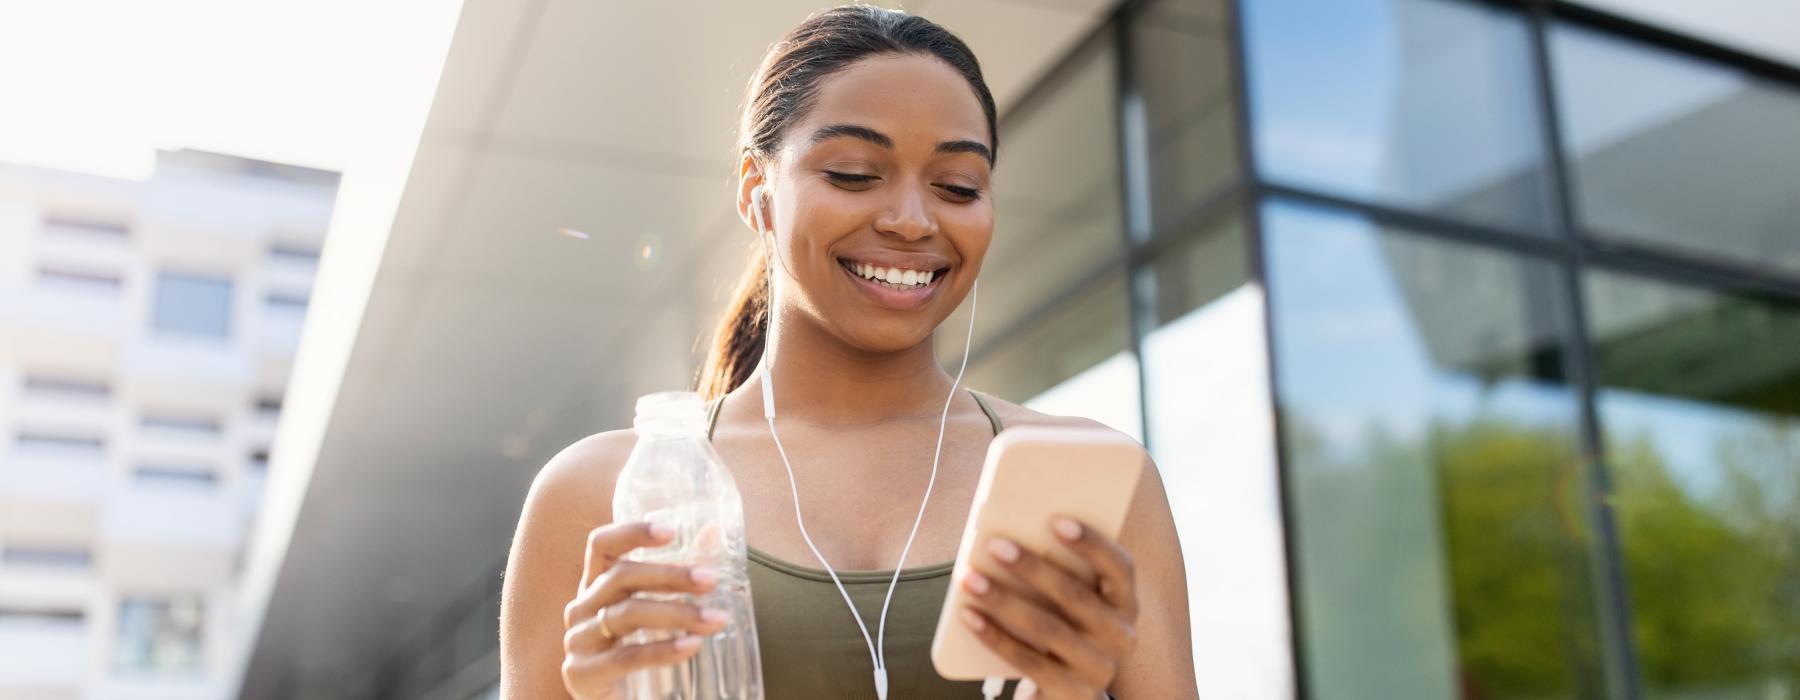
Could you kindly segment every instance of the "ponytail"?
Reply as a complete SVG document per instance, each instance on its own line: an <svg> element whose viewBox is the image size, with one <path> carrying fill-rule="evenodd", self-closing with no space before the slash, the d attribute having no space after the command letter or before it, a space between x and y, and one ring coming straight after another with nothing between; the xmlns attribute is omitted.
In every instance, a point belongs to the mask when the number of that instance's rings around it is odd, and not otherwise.
<svg viewBox="0 0 1800 700"><path fill-rule="evenodd" d="M707 401L723 396L747 380L760 361L768 328L769 294L765 257L760 248L751 257L717 326L714 330L712 343L695 383L695 390Z"/></svg>

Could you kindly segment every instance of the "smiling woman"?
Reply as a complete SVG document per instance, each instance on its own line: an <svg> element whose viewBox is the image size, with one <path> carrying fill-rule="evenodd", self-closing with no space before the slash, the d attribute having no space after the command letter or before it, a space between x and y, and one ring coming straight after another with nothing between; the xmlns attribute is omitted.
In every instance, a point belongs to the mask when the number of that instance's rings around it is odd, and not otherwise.
<svg viewBox="0 0 1800 700"><path fill-rule="evenodd" d="M960 386L935 360L935 331L973 292L994 235L992 181L998 145L996 109L975 57L963 42L928 19L856 4L818 13L774 44L749 86L739 141L738 211L760 245L721 321L697 384L709 403L709 436L743 494L752 595L767 698L981 697L982 683L945 681L929 663L929 648L989 442L1006 426L1099 427L1092 420L1047 415ZM692 645L626 643L624 635L642 628L708 634L716 629L694 605L648 601L638 594L692 591L700 580L679 569L621 561L629 551L654 543L642 523L612 522L614 482L637 437L622 429L591 436L560 452L541 472L528 499L508 565L502 609L502 694L506 697L618 698L617 681L630 672L678 664L696 653ZM974 574L956 582L976 601L955 617L1022 674L1012 698L1194 697L1183 563L1162 483L1152 466L1138 482L1127 524L1116 541L1070 521L1052 538L1102 575L1088 584L1058 567L1039 567L1009 585ZM1038 555L999 537L988 544L993 564L1021 573Z"/></svg>

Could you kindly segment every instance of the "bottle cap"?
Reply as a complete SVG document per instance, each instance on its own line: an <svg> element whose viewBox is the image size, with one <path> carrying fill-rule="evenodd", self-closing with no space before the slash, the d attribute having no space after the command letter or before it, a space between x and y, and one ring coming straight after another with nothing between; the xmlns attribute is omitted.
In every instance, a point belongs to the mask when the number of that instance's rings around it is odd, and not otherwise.
<svg viewBox="0 0 1800 700"><path fill-rule="evenodd" d="M637 400L634 427L637 431L669 436L704 435L706 428L706 404L697 393L689 391L663 391L644 395Z"/></svg>

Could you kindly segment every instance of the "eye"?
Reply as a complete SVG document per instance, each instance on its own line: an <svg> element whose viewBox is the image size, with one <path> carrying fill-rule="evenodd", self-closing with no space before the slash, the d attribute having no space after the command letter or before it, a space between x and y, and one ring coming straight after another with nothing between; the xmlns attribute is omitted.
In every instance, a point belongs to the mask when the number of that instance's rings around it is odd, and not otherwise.
<svg viewBox="0 0 1800 700"><path fill-rule="evenodd" d="M978 189L946 184L940 184L939 187L966 202L979 199L982 191Z"/></svg>
<svg viewBox="0 0 1800 700"><path fill-rule="evenodd" d="M854 187L868 184L877 179L877 176L869 175L848 173L826 170L823 172L829 180L841 185L848 185Z"/></svg>

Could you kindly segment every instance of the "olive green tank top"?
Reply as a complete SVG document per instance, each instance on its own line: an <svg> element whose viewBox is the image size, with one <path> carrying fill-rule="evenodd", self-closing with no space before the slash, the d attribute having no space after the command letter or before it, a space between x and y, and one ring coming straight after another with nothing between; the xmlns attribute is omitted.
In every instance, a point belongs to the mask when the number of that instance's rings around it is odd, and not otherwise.
<svg viewBox="0 0 1800 700"><path fill-rule="evenodd" d="M771 700L812 699L872 700L876 699L869 648L827 571L783 561L751 546L748 551L749 574L766 697ZM884 645L892 700L921 698L982 699L979 681L948 681L939 676L931 665L929 650L949 584L953 561L901 570L889 608ZM839 570L836 574L874 636L893 570ZM1003 427L1000 419L980 394L970 390L997 435ZM710 439L722 398L709 402L708 435ZM1013 683L1008 682L1006 697L1010 698Z"/></svg>

